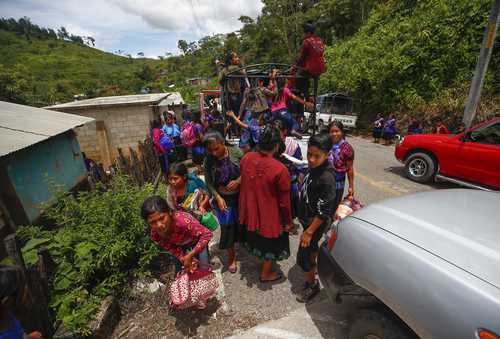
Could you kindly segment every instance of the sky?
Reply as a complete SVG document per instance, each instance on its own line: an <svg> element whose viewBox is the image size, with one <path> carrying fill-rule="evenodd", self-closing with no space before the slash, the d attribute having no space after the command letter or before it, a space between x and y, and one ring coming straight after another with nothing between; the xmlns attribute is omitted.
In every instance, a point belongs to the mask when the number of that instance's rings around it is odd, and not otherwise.
<svg viewBox="0 0 500 339"><path fill-rule="evenodd" d="M178 54L177 41L183 39L189 42L197 40L203 36L221 33L228 33L239 29L242 25L237 19L244 14L253 18L258 17L263 5L260 0L72 0L0 0L0 17L8 18L12 17L17 19L24 16L29 17L33 23L43 27L56 29L63 26L72 34L84 36L91 36L95 38L97 48L110 52L121 50L135 57L140 51L147 57L155 57L169 53Z"/></svg>

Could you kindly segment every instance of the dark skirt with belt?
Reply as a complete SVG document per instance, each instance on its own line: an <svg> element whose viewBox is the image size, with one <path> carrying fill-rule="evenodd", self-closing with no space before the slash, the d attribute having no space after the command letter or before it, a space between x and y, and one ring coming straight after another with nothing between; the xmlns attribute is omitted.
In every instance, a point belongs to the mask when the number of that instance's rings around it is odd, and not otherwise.
<svg viewBox="0 0 500 339"><path fill-rule="evenodd" d="M227 209L226 211L221 211L215 203L214 209L220 225L221 227L221 235L219 243L219 249L225 249L232 248L236 242L243 242L244 238L244 232L242 227L239 222L238 204L239 198L239 194L229 195L222 195L221 193L222 198L226 201Z"/></svg>
<svg viewBox="0 0 500 339"><path fill-rule="evenodd" d="M245 245L250 253L255 256L262 260L280 261L281 260L287 259L290 255L289 234L286 232L282 232L279 237L275 238L267 238L260 235L258 231L246 231L245 239L246 241Z"/></svg>

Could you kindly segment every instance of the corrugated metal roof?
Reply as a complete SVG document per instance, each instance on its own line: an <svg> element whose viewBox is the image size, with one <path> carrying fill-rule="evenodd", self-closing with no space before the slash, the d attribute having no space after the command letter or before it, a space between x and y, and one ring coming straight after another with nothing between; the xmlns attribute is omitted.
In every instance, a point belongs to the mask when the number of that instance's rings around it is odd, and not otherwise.
<svg viewBox="0 0 500 339"><path fill-rule="evenodd" d="M83 108L97 106L114 106L125 105L148 104L156 104L164 99L169 97L176 98L180 97L181 102L183 97L177 91L172 93L141 94L134 95L114 96L93 98L93 99L80 100L57 105L49 106L44 108L50 109L54 109L58 110L66 108Z"/></svg>
<svg viewBox="0 0 500 339"><path fill-rule="evenodd" d="M1 157L39 142L89 122L95 119L82 116L46 110L39 108L0 101L0 157Z"/></svg>

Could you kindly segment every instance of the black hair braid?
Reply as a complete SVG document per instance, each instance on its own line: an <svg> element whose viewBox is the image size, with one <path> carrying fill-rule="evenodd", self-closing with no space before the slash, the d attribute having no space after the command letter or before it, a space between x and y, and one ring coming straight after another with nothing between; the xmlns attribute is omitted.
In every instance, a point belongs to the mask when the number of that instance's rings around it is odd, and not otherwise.
<svg viewBox="0 0 500 339"><path fill-rule="evenodd" d="M259 137L258 144L259 150L266 151L272 151L275 147L275 146L279 144L281 139L280 134L278 129L272 125L266 125L261 132L260 136Z"/></svg>

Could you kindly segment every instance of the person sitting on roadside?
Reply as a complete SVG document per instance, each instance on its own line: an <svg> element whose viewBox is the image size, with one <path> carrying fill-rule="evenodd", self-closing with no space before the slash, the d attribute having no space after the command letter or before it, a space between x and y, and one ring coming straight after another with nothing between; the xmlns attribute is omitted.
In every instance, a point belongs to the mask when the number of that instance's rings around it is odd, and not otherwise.
<svg viewBox="0 0 500 339"><path fill-rule="evenodd" d="M383 114L378 113L375 120L373 124L373 128L372 135L374 139L373 142L375 143L379 143L380 138L381 138L384 125L384 119L382 115Z"/></svg>
<svg viewBox="0 0 500 339"><path fill-rule="evenodd" d="M192 216L188 213L181 211L172 210L168 205L166 200L159 196L151 196L144 201L141 208L141 216L150 226L150 238L176 259L176 271L179 272L182 267L189 270L195 270L198 266L209 267L209 262L208 245L213 235L211 231L202 225Z"/></svg>
<svg viewBox="0 0 500 339"><path fill-rule="evenodd" d="M21 267L13 265L0 265L0 338L11 339L21 339L25 338L30 339L42 339L43 337L41 333L37 331L26 334L21 324L12 311L27 302L27 288L26 279L22 270Z"/></svg>
<svg viewBox="0 0 500 339"><path fill-rule="evenodd" d="M408 127L407 133L408 135L417 134L421 134L423 133L423 129L421 124L416 118L412 118Z"/></svg>
<svg viewBox="0 0 500 339"><path fill-rule="evenodd" d="M449 130L448 129L441 119L439 119L436 124L433 130L433 133L436 134L450 134Z"/></svg>
<svg viewBox="0 0 500 339"><path fill-rule="evenodd" d="M383 130L383 134L382 136L385 142L384 144L387 145L385 146L390 145L395 136L397 132L396 122L396 118L394 114L391 114L387 120L386 119L385 124Z"/></svg>

